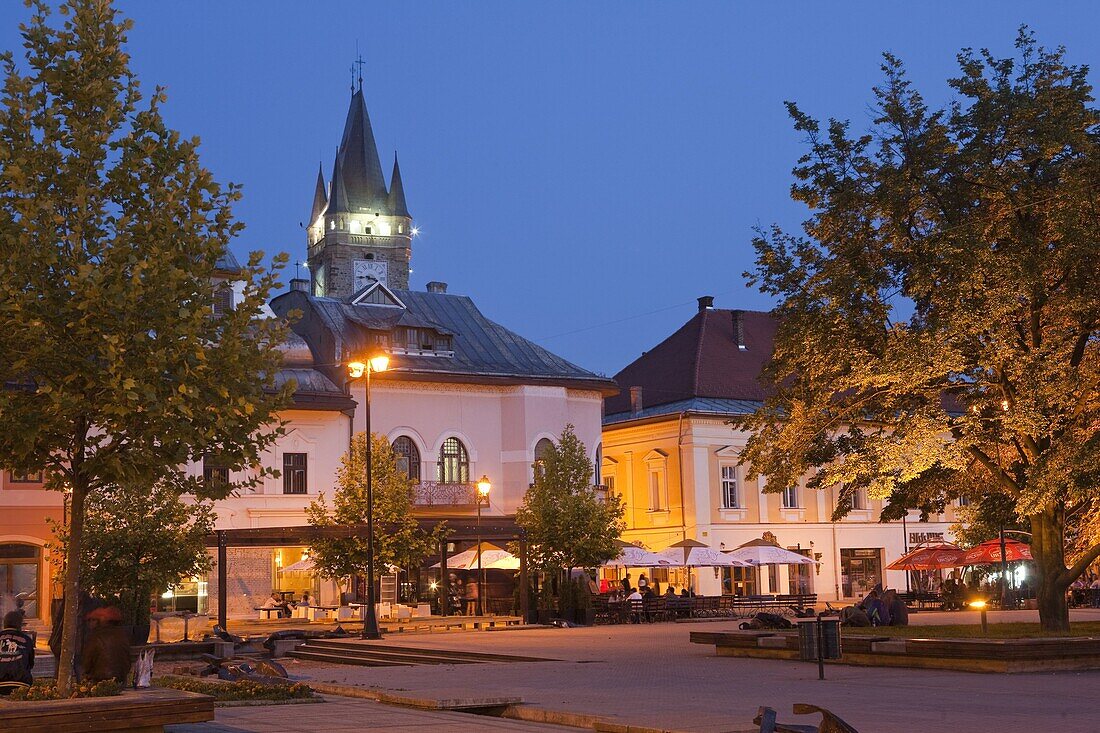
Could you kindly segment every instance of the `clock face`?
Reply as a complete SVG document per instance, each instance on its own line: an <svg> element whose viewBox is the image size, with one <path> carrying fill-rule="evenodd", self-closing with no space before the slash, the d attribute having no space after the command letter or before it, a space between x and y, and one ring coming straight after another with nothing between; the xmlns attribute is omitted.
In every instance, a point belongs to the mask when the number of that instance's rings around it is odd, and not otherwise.
<svg viewBox="0 0 1100 733"><path fill-rule="evenodd" d="M384 285L388 285L387 279L388 271L388 263L384 261L374 260L355 260L353 264L354 284L354 290L357 292L375 281L379 281Z"/></svg>

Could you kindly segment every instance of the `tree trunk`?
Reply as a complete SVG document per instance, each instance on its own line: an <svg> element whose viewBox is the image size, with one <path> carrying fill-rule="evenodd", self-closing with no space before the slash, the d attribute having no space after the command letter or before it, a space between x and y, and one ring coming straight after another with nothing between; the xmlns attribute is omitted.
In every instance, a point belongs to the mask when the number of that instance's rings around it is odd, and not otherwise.
<svg viewBox="0 0 1100 733"><path fill-rule="evenodd" d="M1066 594L1070 582L1065 563L1064 524L1064 510L1060 507L1047 509L1029 517L1033 534L1031 548L1037 571L1037 597L1041 627L1044 631L1069 632L1069 612Z"/></svg>
<svg viewBox="0 0 1100 733"><path fill-rule="evenodd" d="M79 617L80 605L80 562L87 487L84 481L79 478L74 478L69 521L67 550L65 563L63 629L62 628L61 648L57 671L57 681L58 689L63 698L69 696L73 678L77 637L81 621Z"/></svg>

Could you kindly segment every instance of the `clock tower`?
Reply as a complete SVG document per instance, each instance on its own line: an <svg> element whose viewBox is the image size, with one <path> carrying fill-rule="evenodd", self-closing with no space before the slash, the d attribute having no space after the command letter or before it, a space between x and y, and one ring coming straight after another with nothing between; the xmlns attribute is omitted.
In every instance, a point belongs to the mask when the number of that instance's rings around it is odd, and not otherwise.
<svg viewBox="0 0 1100 733"><path fill-rule="evenodd" d="M314 296L344 298L353 295L377 280L392 289L408 289L412 234L412 219L407 209L396 153L388 188L384 177L364 98L361 78L358 90L353 93L340 144L336 152L330 183L326 186L323 170L319 170L308 228L308 264L311 275L311 291Z"/></svg>

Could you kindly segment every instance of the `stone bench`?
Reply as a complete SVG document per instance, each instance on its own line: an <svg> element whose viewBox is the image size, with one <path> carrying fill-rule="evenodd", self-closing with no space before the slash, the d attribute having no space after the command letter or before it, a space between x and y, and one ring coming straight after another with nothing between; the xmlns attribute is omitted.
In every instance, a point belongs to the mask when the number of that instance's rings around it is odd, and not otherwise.
<svg viewBox="0 0 1100 733"><path fill-rule="evenodd" d="M69 733L125 731L140 733L163 733L165 725L214 721L214 698L206 695L174 690L155 690L125 691L119 696L36 702L0 702L0 730L24 733Z"/></svg>

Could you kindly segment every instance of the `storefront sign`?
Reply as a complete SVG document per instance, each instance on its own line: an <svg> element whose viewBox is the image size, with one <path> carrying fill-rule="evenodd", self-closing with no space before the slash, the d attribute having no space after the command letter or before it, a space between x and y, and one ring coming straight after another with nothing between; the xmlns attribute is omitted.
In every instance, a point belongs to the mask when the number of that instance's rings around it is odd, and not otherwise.
<svg viewBox="0 0 1100 733"><path fill-rule="evenodd" d="M925 543L935 543L944 541L944 533L940 532L909 532L909 544L914 545Z"/></svg>

